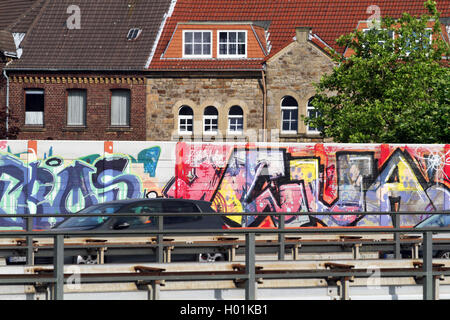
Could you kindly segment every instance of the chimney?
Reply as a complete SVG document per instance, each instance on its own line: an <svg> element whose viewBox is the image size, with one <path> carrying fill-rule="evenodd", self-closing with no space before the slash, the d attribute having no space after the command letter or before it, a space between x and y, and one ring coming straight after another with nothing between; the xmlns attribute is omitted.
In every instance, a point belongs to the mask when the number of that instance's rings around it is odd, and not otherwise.
<svg viewBox="0 0 450 320"><path fill-rule="evenodd" d="M304 43L308 41L312 28L310 27L296 27L296 38L299 43Z"/></svg>

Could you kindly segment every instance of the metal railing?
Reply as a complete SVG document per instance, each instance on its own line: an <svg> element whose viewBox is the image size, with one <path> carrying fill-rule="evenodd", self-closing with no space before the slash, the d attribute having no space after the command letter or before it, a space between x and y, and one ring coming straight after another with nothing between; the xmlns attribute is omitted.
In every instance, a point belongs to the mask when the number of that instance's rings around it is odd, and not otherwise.
<svg viewBox="0 0 450 320"><path fill-rule="evenodd" d="M11 284L50 283L53 287L53 299L64 299L64 284L67 280L64 274L64 239L70 237L95 237L112 236L117 237L156 236L156 246L155 251L158 262L162 262L164 243L164 235L231 235L245 235L245 270L237 270L237 272L220 274L202 274L176 275L150 272L137 275L119 275L113 278L87 277L84 281L89 282L122 281L193 280L207 280L213 279L222 280L229 279L245 281L245 299L254 300L256 296L257 278L275 279L325 277L335 277L345 279L353 277L369 277L359 271L340 267L325 271L308 272L307 270L292 272L263 272L256 267L256 249L255 239L256 235L274 234L278 235L279 259L284 260L286 242L285 237L290 234L366 234L389 233L394 235L395 245L395 257L400 258L400 234L417 233L423 234L423 260L422 267L418 269L405 271L392 271L384 272L382 276L396 276L400 277L413 276L423 279L423 296L425 300L435 299L435 278L441 276L450 276L450 269L433 267L433 232L450 233L450 228L427 228L419 229L399 227L399 215L411 215L430 214L426 212L371 213L369 215L392 215L395 227L360 228L356 227L322 228L286 228L284 215L295 215L295 213L227 213L223 216L238 215L277 216L280 222L277 228L248 228L191 230L193 229L165 230L163 223L163 216L183 216L192 214L175 213L151 214L158 217L157 229L152 229L79 231L53 230L37 231L33 229L33 219L48 217L80 217L84 216L109 217L136 217L142 215L136 214L81 214L59 215L52 214L26 215L14 215L14 218L26 219L26 230L6 231L0 232L0 238L26 237L27 262L31 262L33 250L33 239L40 238L53 238L53 273L44 275L19 277L13 275L0 277L0 285ZM336 215L336 213L309 213L307 215ZM450 214L450 212L433 212L433 214ZM0 215L0 217L13 217L10 215ZM361 213L351 212L353 216ZM202 215L219 215L215 213ZM304 216L305 213L296 213Z"/></svg>

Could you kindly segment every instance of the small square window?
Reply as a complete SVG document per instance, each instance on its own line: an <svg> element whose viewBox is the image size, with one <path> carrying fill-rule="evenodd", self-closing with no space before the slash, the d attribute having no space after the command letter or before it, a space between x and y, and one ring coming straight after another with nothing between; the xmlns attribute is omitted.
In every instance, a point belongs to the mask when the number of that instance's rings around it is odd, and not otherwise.
<svg viewBox="0 0 450 320"><path fill-rule="evenodd" d="M211 57L211 31L183 31L183 56L191 58L206 58Z"/></svg>
<svg viewBox="0 0 450 320"><path fill-rule="evenodd" d="M247 54L247 31L219 31L218 36L219 40L218 51L218 58L245 58Z"/></svg>
<svg viewBox="0 0 450 320"><path fill-rule="evenodd" d="M133 28L131 29L130 29L127 35L127 40L134 40L138 38L142 31L141 29L137 28Z"/></svg>

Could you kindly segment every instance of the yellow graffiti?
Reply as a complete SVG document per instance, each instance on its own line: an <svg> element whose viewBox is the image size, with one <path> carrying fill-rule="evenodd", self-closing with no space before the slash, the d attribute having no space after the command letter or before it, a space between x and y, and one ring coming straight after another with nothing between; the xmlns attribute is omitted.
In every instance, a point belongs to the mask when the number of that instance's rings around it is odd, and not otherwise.
<svg viewBox="0 0 450 320"><path fill-rule="evenodd" d="M410 167L403 158L399 158L402 160L397 163L398 173L398 181L394 183L387 183L386 186L388 191L424 191L416 176Z"/></svg>
<svg viewBox="0 0 450 320"><path fill-rule="evenodd" d="M224 202L225 208L224 212L234 212L239 213L244 211L241 203L237 197L233 189L231 184L226 181L223 182L221 186L216 197L221 197L225 203ZM242 222L242 216L227 216L227 218L239 224L243 223Z"/></svg>
<svg viewBox="0 0 450 320"><path fill-rule="evenodd" d="M318 159L308 159L310 160L303 159L294 160L290 161L290 176L291 180L303 180L307 183L315 182L319 175L318 171L319 167Z"/></svg>

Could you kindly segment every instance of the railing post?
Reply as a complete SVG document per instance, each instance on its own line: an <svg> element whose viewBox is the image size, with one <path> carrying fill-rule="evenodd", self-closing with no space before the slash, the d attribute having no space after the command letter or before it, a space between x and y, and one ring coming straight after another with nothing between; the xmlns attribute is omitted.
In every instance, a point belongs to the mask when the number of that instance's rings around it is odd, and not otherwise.
<svg viewBox="0 0 450 320"><path fill-rule="evenodd" d="M399 232L395 232L394 234L395 250L394 248L395 259L400 259L402 258L401 254L400 245L400 234ZM400 228L400 216L398 212L395 212L393 216L393 227L396 228Z"/></svg>
<svg viewBox="0 0 450 320"><path fill-rule="evenodd" d="M159 263L163 263L164 261L164 255L163 238L163 234L159 233L156 237L157 244L156 255L156 262ZM158 217L158 221L157 225L158 229L159 232L163 231L163 216L161 215L159 216Z"/></svg>
<svg viewBox="0 0 450 320"><path fill-rule="evenodd" d="M426 231L423 235L423 270L424 274L423 289L423 300L434 300L434 293L435 295L434 286L434 279L433 274L432 257L433 253L432 246L432 232Z"/></svg>
<svg viewBox="0 0 450 320"><path fill-rule="evenodd" d="M255 253L256 255L255 246L255 233L246 233L246 253L245 260L246 258L245 268L247 279L245 289L245 300L256 300L256 285L255 262Z"/></svg>
<svg viewBox="0 0 450 320"><path fill-rule="evenodd" d="M29 265L34 265L34 254L33 241L33 237L27 234L26 239L27 247L26 264ZM27 233L32 231L33 229L33 219L30 215L30 217L26 217L26 231Z"/></svg>
<svg viewBox="0 0 450 320"><path fill-rule="evenodd" d="M284 260L285 258L285 237L284 232L279 232L278 237L279 245L278 256L278 260ZM279 218L279 229L280 231L284 231L285 227L285 222L284 215L280 215Z"/></svg>
<svg viewBox="0 0 450 320"><path fill-rule="evenodd" d="M54 277L56 281L54 285L53 300L64 300L64 236L61 234L58 235L54 236Z"/></svg>

